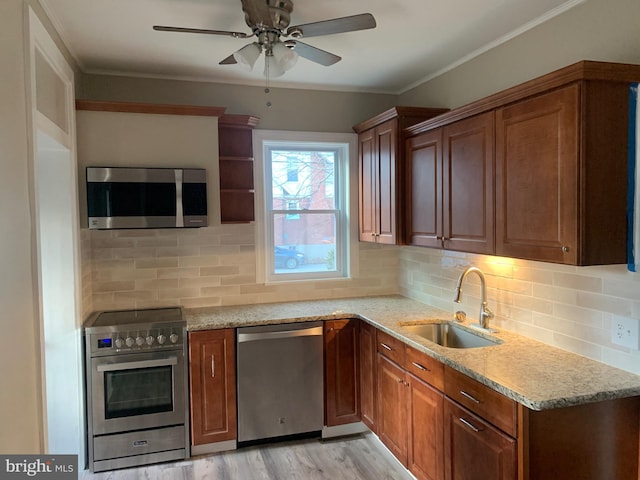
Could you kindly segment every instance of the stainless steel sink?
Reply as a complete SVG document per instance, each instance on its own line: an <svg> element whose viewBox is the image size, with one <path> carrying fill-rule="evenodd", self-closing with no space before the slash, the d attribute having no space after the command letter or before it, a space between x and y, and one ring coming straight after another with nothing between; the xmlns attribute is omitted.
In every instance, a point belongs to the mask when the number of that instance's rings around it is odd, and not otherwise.
<svg viewBox="0 0 640 480"><path fill-rule="evenodd" d="M406 325L401 327L410 333L420 336L439 345L450 348L473 348L494 346L503 342L498 339L494 339L486 337L469 330L460 327L450 322L445 322L441 323L434 323L415 325Z"/></svg>

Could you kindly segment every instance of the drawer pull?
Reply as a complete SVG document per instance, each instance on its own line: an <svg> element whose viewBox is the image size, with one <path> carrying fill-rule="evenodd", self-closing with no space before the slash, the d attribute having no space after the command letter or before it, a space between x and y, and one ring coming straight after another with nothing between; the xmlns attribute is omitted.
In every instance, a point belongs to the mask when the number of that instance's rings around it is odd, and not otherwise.
<svg viewBox="0 0 640 480"><path fill-rule="evenodd" d="M423 366L418 363L414 362L412 362L412 366L413 365L417 368L422 371L432 371L428 368Z"/></svg>
<svg viewBox="0 0 640 480"><path fill-rule="evenodd" d="M211 377L214 378L215 378L215 358L212 354L211 361Z"/></svg>
<svg viewBox="0 0 640 480"><path fill-rule="evenodd" d="M384 348L390 351L394 350L389 346L384 343L379 344Z"/></svg>
<svg viewBox="0 0 640 480"><path fill-rule="evenodd" d="M460 422L472 430L477 433L479 433L482 429L475 426L469 421L461 417L459 419Z"/></svg>
<svg viewBox="0 0 640 480"><path fill-rule="evenodd" d="M460 394L477 404L480 404L481 402L481 401L477 399L470 394L464 391L465 390L460 390Z"/></svg>

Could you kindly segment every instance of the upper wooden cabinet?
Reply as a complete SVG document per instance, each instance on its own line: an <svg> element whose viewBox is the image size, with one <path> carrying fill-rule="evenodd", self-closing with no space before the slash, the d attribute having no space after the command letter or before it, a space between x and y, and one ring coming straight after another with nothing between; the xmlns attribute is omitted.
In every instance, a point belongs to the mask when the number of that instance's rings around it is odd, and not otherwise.
<svg viewBox="0 0 640 480"><path fill-rule="evenodd" d="M628 88L623 84L584 81L575 83L550 93L522 101L496 110L496 218L496 253L505 256L579 265L619 263L626 263L627 139L627 118L625 106L628 101Z"/></svg>
<svg viewBox="0 0 640 480"><path fill-rule="evenodd" d="M220 209L221 215L221 223L245 223L255 220L254 207L253 147L252 140L252 131L259 121L257 117L245 115L223 115L219 120L218 126L219 140Z"/></svg>
<svg viewBox="0 0 640 480"><path fill-rule="evenodd" d="M628 103L630 83L640 81L640 66L583 61L412 126L406 129L407 243L417 245L576 265L626 263L626 233L627 171L629 108Z"/></svg>
<svg viewBox="0 0 640 480"><path fill-rule="evenodd" d="M411 125L446 112L446 109L395 107L353 127L354 131L359 134L359 237L360 241L388 244L402 243L399 237L400 229L401 211L403 204L401 193L402 166L399 160L403 158L403 143L401 139L401 130Z"/></svg>
<svg viewBox="0 0 640 480"><path fill-rule="evenodd" d="M494 254L494 112L488 112L407 138L405 147L406 163L405 188L407 197L406 204L406 243L416 245L487 254Z"/></svg>

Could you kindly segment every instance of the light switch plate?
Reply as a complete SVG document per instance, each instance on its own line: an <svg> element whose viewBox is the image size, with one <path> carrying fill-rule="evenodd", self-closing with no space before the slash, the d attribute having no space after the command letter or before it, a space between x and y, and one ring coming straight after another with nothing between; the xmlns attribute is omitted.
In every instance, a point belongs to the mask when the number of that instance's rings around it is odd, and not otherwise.
<svg viewBox="0 0 640 480"><path fill-rule="evenodd" d="M614 344L636 350L640 350L640 320L614 315L612 320L611 331L611 340Z"/></svg>

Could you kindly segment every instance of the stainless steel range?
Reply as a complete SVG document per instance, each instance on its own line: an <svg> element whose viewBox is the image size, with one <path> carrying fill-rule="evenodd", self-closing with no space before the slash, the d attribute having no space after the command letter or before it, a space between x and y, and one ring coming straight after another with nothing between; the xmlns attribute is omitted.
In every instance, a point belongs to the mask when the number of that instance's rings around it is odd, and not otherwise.
<svg viewBox="0 0 640 480"><path fill-rule="evenodd" d="M183 319L182 310L177 308L113 311L94 314L85 324L85 358L86 362L88 449L89 468L95 472L181 459L189 456L187 359L186 323Z"/></svg>

